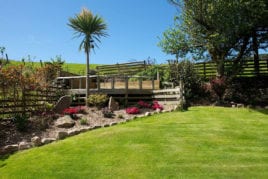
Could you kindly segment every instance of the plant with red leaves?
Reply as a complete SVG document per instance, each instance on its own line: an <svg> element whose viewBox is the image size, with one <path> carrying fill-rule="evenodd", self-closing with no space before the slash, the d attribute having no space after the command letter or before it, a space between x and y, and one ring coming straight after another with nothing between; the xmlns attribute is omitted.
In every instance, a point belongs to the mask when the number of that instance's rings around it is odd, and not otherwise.
<svg viewBox="0 0 268 179"><path fill-rule="evenodd" d="M158 101L153 101L152 109L154 110L158 109L163 110L163 106L158 103Z"/></svg>
<svg viewBox="0 0 268 179"><path fill-rule="evenodd" d="M151 108L151 105L141 100L138 102L138 106L141 108Z"/></svg>
<svg viewBox="0 0 268 179"><path fill-rule="evenodd" d="M126 113L129 114L138 114L140 112L139 109L140 108L134 107L130 107L126 109Z"/></svg>

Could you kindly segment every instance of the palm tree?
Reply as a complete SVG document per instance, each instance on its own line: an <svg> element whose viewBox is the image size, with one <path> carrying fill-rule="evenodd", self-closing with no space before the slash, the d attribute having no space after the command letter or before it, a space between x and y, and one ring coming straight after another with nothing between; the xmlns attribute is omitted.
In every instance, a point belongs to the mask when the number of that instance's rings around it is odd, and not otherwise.
<svg viewBox="0 0 268 179"><path fill-rule="evenodd" d="M87 9L83 8L82 11L73 18L69 18L69 24L68 24L75 32L75 37L79 38L79 37L83 36L83 39L79 47L79 51L83 49L86 54L86 73L87 71L86 80L86 98L88 98L89 94L89 82L90 84L89 77L90 73L89 60L90 49L95 47L93 46L97 46L95 41L100 42L100 37L104 36L104 37L108 35L106 32L107 26L103 19L100 16L96 15L95 16Z"/></svg>

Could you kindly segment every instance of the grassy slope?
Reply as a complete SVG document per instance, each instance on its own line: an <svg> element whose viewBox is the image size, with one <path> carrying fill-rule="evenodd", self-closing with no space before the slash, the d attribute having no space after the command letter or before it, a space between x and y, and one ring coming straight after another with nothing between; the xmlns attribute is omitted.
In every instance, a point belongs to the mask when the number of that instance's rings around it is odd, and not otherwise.
<svg viewBox="0 0 268 179"><path fill-rule="evenodd" d="M142 118L132 122L115 126L110 128L104 128L78 135L65 140L41 147L17 153L4 160L0 161L0 177L7 178L110 178L114 177L123 178L175 178L184 177L209 178L268 178L268 118L266 109L266 114L246 109L240 109L208 107L195 107L184 113L177 112L161 114L146 118Z"/></svg>
<svg viewBox="0 0 268 179"><path fill-rule="evenodd" d="M68 63L64 63L63 68L63 70L68 71L72 73L83 75L85 75L86 67L86 65L84 64ZM34 66L35 67L40 67L40 63L38 62L26 62L26 65L30 65L30 64ZM23 63L20 61L14 61L12 60L10 64L13 65L18 65ZM90 64L90 68L93 69L95 69L97 65L98 64Z"/></svg>

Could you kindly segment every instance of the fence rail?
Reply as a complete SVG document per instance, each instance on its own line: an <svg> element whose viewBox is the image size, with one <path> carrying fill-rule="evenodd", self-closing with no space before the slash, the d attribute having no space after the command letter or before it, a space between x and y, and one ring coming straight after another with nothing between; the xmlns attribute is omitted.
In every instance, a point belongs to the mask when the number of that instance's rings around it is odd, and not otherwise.
<svg viewBox="0 0 268 179"><path fill-rule="evenodd" d="M9 96L8 97L6 93L4 96L3 90L0 90L0 118L8 114L29 113L35 112L38 111L45 111L45 110L50 107L45 103L55 104L58 99L60 95L56 95L59 91L57 87L48 87L48 88L40 90L30 90L30 89L22 91L18 91L18 95L16 97L13 95Z"/></svg>
<svg viewBox="0 0 268 179"><path fill-rule="evenodd" d="M268 59L261 59L257 62L259 62L258 66L255 66L254 61L252 60L245 60L242 64L241 68L238 74L236 75L239 77L259 76L268 76ZM217 67L216 64L213 62L204 62L200 63L196 63L194 67L199 75L205 77L205 78L209 78L215 76L216 76L217 70L216 71ZM225 61L224 64L224 69L225 75L228 75L232 69L233 65L233 61ZM257 67L258 69L258 71L257 74L255 68Z"/></svg>

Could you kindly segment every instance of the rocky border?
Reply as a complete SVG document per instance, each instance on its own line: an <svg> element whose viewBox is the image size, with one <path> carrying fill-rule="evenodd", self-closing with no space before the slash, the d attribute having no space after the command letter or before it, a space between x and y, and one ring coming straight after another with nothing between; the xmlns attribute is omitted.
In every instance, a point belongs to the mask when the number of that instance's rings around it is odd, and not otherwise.
<svg viewBox="0 0 268 179"><path fill-rule="evenodd" d="M170 112L174 111L176 109L176 105L174 107L168 110L161 110L163 111L158 110L151 112L145 112L145 114L135 115L133 115L130 117L117 122L113 122L105 124L92 126L87 126L82 128L78 128L66 131L57 131L56 136L56 138L42 138L38 136L35 136L31 138L31 142L28 142L22 141L17 144L7 145L1 148L0 149L0 156L2 156L12 154L18 151L26 150L31 148L33 147L37 147L45 145L56 141L65 139L65 138L77 135L88 131L93 130L100 128L109 127L114 126L118 124L129 122L138 118L146 117L149 116L161 113Z"/></svg>

